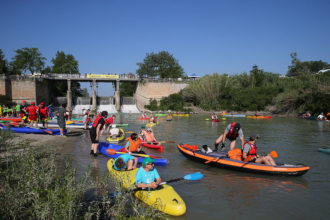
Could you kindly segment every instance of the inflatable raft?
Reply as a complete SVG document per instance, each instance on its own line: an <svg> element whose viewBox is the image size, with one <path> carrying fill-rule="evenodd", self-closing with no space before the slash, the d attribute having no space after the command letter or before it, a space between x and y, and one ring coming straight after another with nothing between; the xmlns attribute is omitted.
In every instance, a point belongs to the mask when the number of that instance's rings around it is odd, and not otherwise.
<svg viewBox="0 0 330 220"><path fill-rule="evenodd" d="M114 144L101 142L98 147L98 151L106 156L110 157L111 158L116 158L123 154L121 152L117 154L112 155L107 153L106 150L109 149L114 149L115 151L119 151L124 147ZM152 158L156 160L155 161L154 164L157 166L165 166L168 164L168 160L165 158ZM145 156L136 156L138 159L138 163L142 163ZM149 155L150 154L143 154L145 155ZM151 155L149 156L153 157L153 155Z"/></svg>
<svg viewBox="0 0 330 220"><path fill-rule="evenodd" d="M186 213L186 206L184 201L170 185L165 184L158 187L158 189L149 191L145 190L141 190L133 192L135 197L139 199L145 203L167 214L174 216L180 216ZM118 181L122 182L122 187L126 190L131 190L135 188L136 175L138 168L133 170L127 171L118 171L113 168L114 159L110 159L107 163L107 167L111 175Z"/></svg>
<svg viewBox="0 0 330 220"><path fill-rule="evenodd" d="M305 174L311 167L301 164L294 165L290 164L279 164L275 166L269 165L259 164L252 162L245 162L228 158L226 152L213 152L208 154L202 153L199 149L195 150L190 149L190 145L178 144L177 147L180 152L186 157L193 160L200 162L204 164L208 164L216 166L223 168L227 168L241 171L258 173L265 174L274 175L293 176L297 176Z"/></svg>

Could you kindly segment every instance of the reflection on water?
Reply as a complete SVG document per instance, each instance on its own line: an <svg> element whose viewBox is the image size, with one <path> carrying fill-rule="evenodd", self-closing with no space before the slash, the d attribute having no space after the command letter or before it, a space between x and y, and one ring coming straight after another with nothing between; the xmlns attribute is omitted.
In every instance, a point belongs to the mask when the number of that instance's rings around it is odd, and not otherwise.
<svg viewBox="0 0 330 220"><path fill-rule="evenodd" d="M316 151L319 146L329 146L330 140L330 123L286 118L274 118L270 120L257 120L242 118L228 119L217 123L204 120L210 115L192 115L188 117L173 117L173 121L159 120L159 124L153 127L157 140L173 140L180 143L196 144L200 146L204 144L212 146L215 140L224 130L227 124L235 121L241 124L245 137L257 132L261 137L258 142L258 149L261 153L276 150L279 156L276 161L288 163L301 163L311 166L311 170L306 174L300 177L281 177L242 172L218 168L189 160L179 153L175 144L164 144L165 150L161 155L158 151L144 149L148 152L166 157L169 161L168 167L156 167L163 180L167 180L180 177L190 173L200 172L204 174L204 178L196 181L182 181L171 184L174 188L186 202L187 208L186 215L174 219L241 219L305 219L309 218L328 219L330 212L328 205L330 198L329 186L330 178L330 156ZM107 158L101 155L95 158L89 156L90 146L90 141L87 134L75 148L74 155L74 164L84 170L91 166L92 176L97 180L107 171L106 164ZM147 123L137 119L140 114L122 114L116 119L122 123L126 123L130 125L124 128L125 131L139 131L141 125Z"/></svg>

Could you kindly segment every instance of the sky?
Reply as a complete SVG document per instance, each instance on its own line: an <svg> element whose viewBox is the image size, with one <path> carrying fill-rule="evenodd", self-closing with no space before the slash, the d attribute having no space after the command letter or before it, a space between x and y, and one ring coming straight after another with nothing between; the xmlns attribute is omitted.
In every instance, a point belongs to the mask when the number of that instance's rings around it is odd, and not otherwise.
<svg viewBox="0 0 330 220"><path fill-rule="evenodd" d="M1 28L0 46L7 60L11 61L15 54L15 50L27 47L36 47L46 59L46 65L52 66L51 60L59 50L72 55L78 60L80 73L91 73L100 74L109 73L118 74L131 72L135 73L138 68L137 63L142 62L148 53L157 53L161 51L167 51L177 60L187 75L194 74L201 76L217 73L238 74L251 71L253 64L266 71L285 75L291 62L290 53L296 52L301 61L321 60L330 64L330 0L55 0L0 0L1 14L0 24Z"/></svg>

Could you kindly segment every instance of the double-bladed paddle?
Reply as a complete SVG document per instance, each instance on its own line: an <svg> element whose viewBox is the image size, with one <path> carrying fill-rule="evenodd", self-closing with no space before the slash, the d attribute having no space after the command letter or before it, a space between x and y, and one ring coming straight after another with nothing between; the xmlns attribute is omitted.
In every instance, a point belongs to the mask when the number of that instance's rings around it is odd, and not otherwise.
<svg viewBox="0 0 330 220"><path fill-rule="evenodd" d="M106 149L106 153L110 155L119 154L129 154L133 156L142 157L149 157L155 159L161 159L165 157L151 155L143 154L130 153L117 151L113 149L109 148L110 149Z"/></svg>
<svg viewBox="0 0 330 220"><path fill-rule="evenodd" d="M163 182L162 181L159 185L167 184L170 183L179 181L184 180L198 180L202 178L203 178L203 174L199 172L195 172L197 173L188 174L183 177L178 178L170 180Z"/></svg>

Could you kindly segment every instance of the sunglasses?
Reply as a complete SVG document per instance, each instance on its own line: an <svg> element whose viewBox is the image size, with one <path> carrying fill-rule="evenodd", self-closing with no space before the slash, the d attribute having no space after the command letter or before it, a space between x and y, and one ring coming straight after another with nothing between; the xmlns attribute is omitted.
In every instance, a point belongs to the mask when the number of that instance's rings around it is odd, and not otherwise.
<svg viewBox="0 0 330 220"><path fill-rule="evenodd" d="M154 165L154 163L149 163L146 165Z"/></svg>

